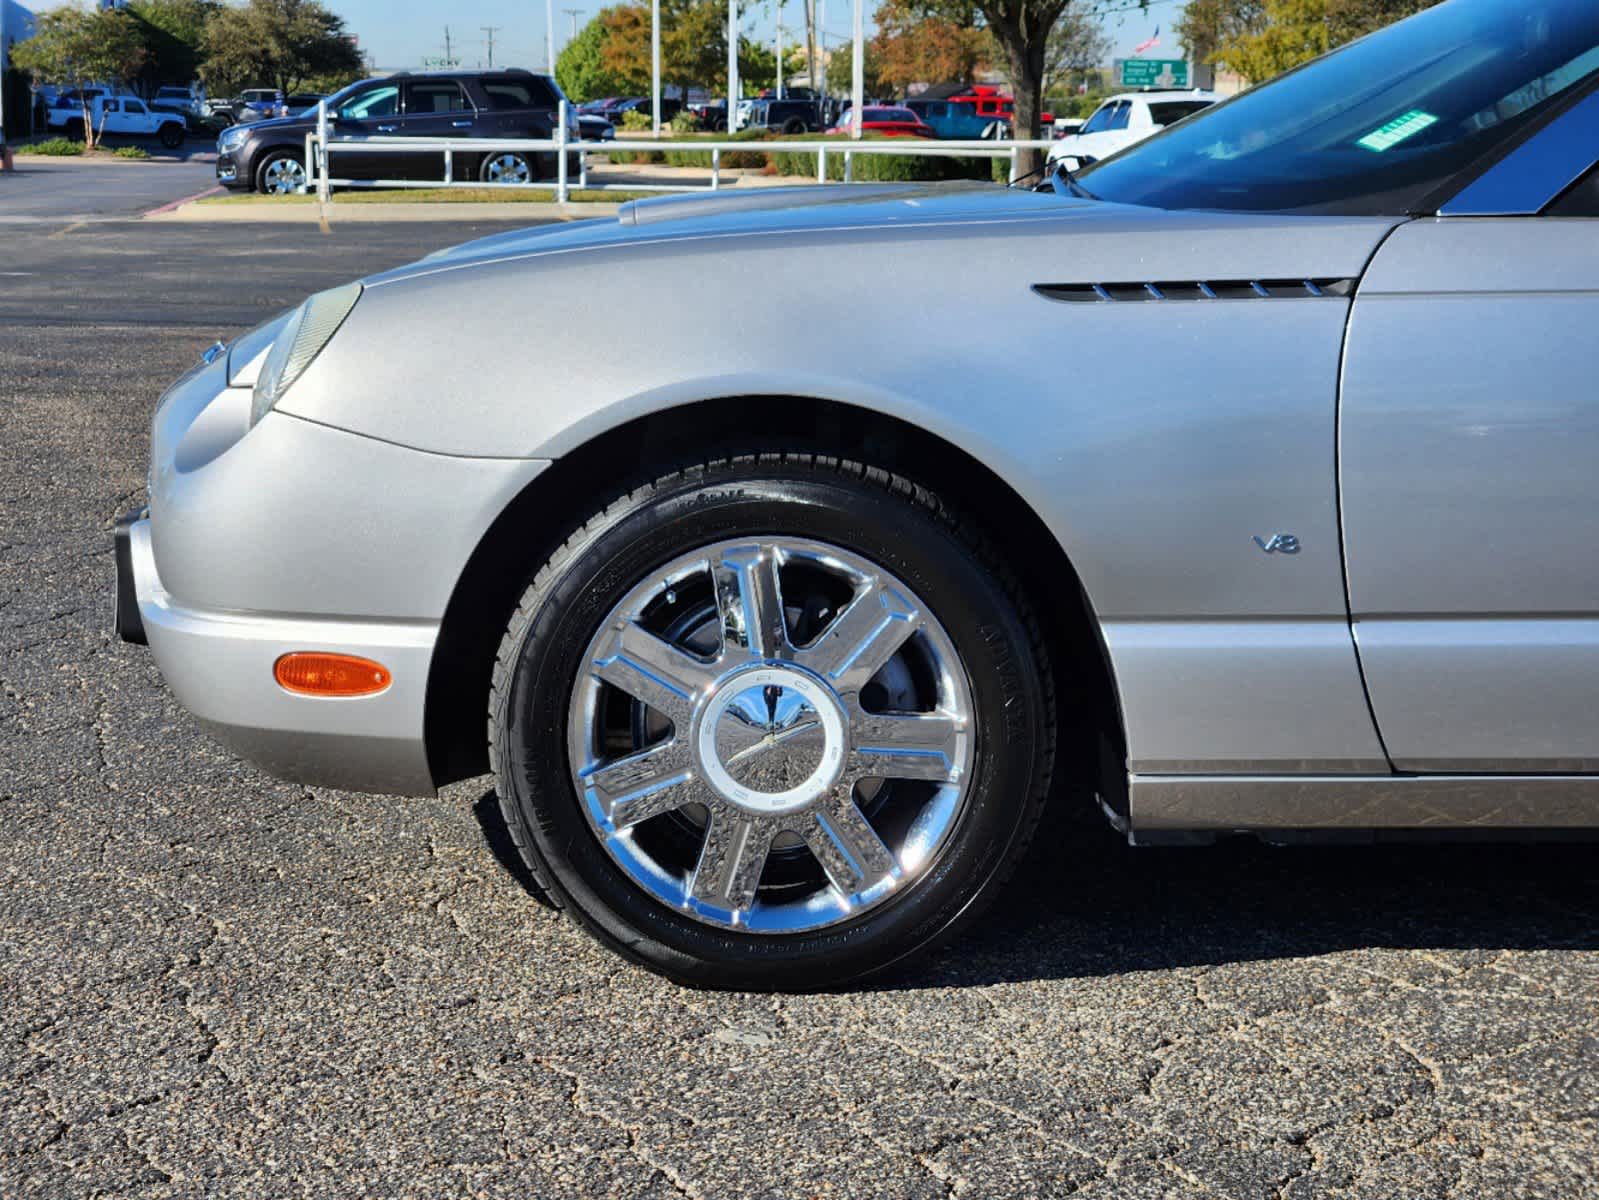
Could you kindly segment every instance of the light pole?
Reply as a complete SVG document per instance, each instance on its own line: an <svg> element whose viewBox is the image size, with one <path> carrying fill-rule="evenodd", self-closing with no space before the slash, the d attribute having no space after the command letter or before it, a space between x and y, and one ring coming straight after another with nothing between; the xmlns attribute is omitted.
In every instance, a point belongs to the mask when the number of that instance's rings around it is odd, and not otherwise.
<svg viewBox="0 0 1599 1200"><path fill-rule="evenodd" d="M729 137L735 132L739 92L738 61L739 28L738 9L738 0L728 0L728 107L727 120Z"/></svg>
<svg viewBox="0 0 1599 1200"><path fill-rule="evenodd" d="M661 109L662 95L660 17L659 0L651 0L651 48L652 70L652 124L654 136L659 137L661 130Z"/></svg>
<svg viewBox="0 0 1599 1200"><path fill-rule="evenodd" d="M783 0L779 0L776 39L776 97L781 100L784 96L783 84Z"/></svg>
<svg viewBox="0 0 1599 1200"><path fill-rule="evenodd" d="M859 140L863 135L862 125L864 98L864 0L853 0L852 91L852 110L851 137Z"/></svg>
<svg viewBox="0 0 1599 1200"><path fill-rule="evenodd" d="M553 77L555 69L555 40L553 19L554 15L553 0L546 0L546 53L549 73Z"/></svg>

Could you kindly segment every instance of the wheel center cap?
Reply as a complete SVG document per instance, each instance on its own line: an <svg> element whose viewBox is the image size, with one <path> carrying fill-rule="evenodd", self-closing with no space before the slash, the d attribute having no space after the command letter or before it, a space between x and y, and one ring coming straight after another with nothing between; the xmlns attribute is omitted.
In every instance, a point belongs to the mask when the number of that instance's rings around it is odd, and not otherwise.
<svg viewBox="0 0 1599 1200"><path fill-rule="evenodd" d="M728 801L757 814L787 813L806 807L831 786L842 767L846 744L844 715L837 700L825 686L809 676L787 667L758 667L730 677L712 695L700 719L696 749L705 780Z"/></svg>

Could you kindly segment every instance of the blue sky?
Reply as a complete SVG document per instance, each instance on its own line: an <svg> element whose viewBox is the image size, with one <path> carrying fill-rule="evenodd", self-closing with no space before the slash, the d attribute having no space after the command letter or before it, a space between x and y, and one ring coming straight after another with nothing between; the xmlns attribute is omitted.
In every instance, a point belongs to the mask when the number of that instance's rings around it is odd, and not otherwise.
<svg viewBox="0 0 1599 1200"><path fill-rule="evenodd" d="M393 69L416 65L421 58L443 54L445 25L449 25L457 57L470 66L486 59L487 35L482 27L495 26L495 64L539 68L545 62L545 0L390 0L322 0L342 17L378 67ZM1176 49L1168 30L1173 19L1180 13L1185 0L1151 0L1147 14L1136 8L1137 0L1106 0L1107 7L1127 9L1105 17L1105 26L1121 57L1161 26L1161 45L1151 56L1175 55ZM557 52L570 35L572 18L563 10L576 7L580 26L609 0L554 0ZM823 0L826 4L826 29L830 43L850 38L851 0ZM760 0L747 18L746 28L768 40L776 35L778 0ZM797 31L803 22L803 0L785 0L784 29ZM23 0L24 5L38 10L54 4ZM878 0L866 0L868 23Z"/></svg>

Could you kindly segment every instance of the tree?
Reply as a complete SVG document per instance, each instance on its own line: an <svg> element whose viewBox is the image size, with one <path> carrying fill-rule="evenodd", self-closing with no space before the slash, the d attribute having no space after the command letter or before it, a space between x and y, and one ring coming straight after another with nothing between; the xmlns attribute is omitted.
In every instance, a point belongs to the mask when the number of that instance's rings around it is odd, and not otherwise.
<svg viewBox="0 0 1599 1200"><path fill-rule="evenodd" d="M90 11L64 7L38 15L34 36L16 44L11 51L11 60L17 68L30 72L37 82L78 89L82 108L85 142L91 150L99 141L99 130L95 129L89 100L83 94L83 88L94 83L126 83L138 73L146 54L136 22L124 12L113 9Z"/></svg>
<svg viewBox="0 0 1599 1200"><path fill-rule="evenodd" d="M1097 19L1082 9L1071 9L1064 13L1049 35L1046 47L1043 88L1045 96L1067 84L1071 75L1096 70L1110 59L1114 44Z"/></svg>
<svg viewBox="0 0 1599 1200"><path fill-rule="evenodd" d="M198 77L201 54L201 45L206 25L221 9L217 0L131 0L124 11L135 21L147 54L139 74L140 81L152 89L166 84L188 85Z"/></svg>
<svg viewBox="0 0 1599 1200"><path fill-rule="evenodd" d="M297 91L311 77L359 72L363 67L360 56L341 19L314 0L251 0L242 7L224 7L205 25L201 74L209 86L224 92L244 87L271 85L286 93Z"/></svg>
<svg viewBox="0 0 1599 1200"><path fill-rule="evenodd" d="M1228 67L1252 82L1260 82L1350 41L1431 6L1437 0L1191 0L1174 26L1178 41L1192 58Z"/></svg>
<svg viewBox="0 0 1599 1200"><path fill-rule="evenodd" d="M925 19L939 18L959 28L986 30L996 50L994 57L1005 67L1014 95L1013 125L1017 138L1036 139L1040 136L1043 88L1050 59L1050 37L1061 20L1070 14L1091 21L1113 0L900 0L913 16ZM1023 173L1038 171L1042 156L1034 149L1018 153L1018 166ZM1147 7L1147 0L1135 1Z"/></svg>
<svg viewBox="0 0 1599 1200"><path fill-rule="evenodd" d="M980 17L974 5L949 6L949 12L929 12L916 0L885 0L874 13L878 31L869 46L869 57L875 59L881 84L902 92L915 83L972 82L994 56L993 43L987 31L979 26Z"/></svg>
<svg viewBox="0 0 1599 1200"><path fill-rule="evenodd" d="M588 72L582 90L591 96L649 92L651 82L650 10L646 5L630 4L605 9L574 39L574 46L588 38L590 48L572 62L575 83L579 67ZM675 86L686 96L688 87L704 86L712 90L725 89L727 82L727 7L721 0L663 0L661 5L662 85ZM775 80L775 59L769 47L740 36L739 67L741 85L758 88ZM558 80L568 89L558 63Z"/></svg>
<svg viewBox="0 0 1599 1200"><path fill-rule="evenodd" d="M633 79L616 73L604 62L603 53L610 31L610 22L620 9L611 7L603 9L583 26L576 37L565 46L557 58L555 75L564 93L574 101L587 101L642 90ZM648 14L644 15L646 46L648 35Z"/></svg>
<svg viewBox="0 0 1599 1200"><path fill-rule="evenodd" d="M829 93L851 95L853 86L853 42L834 51L827 64L825 76ZM867 42L863 59L863 92L866 97L882 97L893 88L883 76L875 39Z"/></svg>

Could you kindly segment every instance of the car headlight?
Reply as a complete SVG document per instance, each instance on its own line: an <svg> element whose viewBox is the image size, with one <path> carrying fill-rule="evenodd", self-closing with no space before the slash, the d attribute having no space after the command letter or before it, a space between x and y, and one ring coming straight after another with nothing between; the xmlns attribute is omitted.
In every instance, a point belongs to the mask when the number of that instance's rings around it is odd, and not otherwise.
<svg viewBox="0 0 1599 1200"><path fill-rule="evenodd" d="M306 369L352 311L363 290L361 283L350 283L312 296L293 312L270 350L254 385L250 420L252 426L271 410L281 396Z"/></svg>
<svg viewBox="0 0 1599 1200"><path fill-rule="evenodd" d="M220 151L229 152L243 142L247 135L246 130L240 126L235 125L229 127L221 132L218 139L218 147Z"/></svg>

